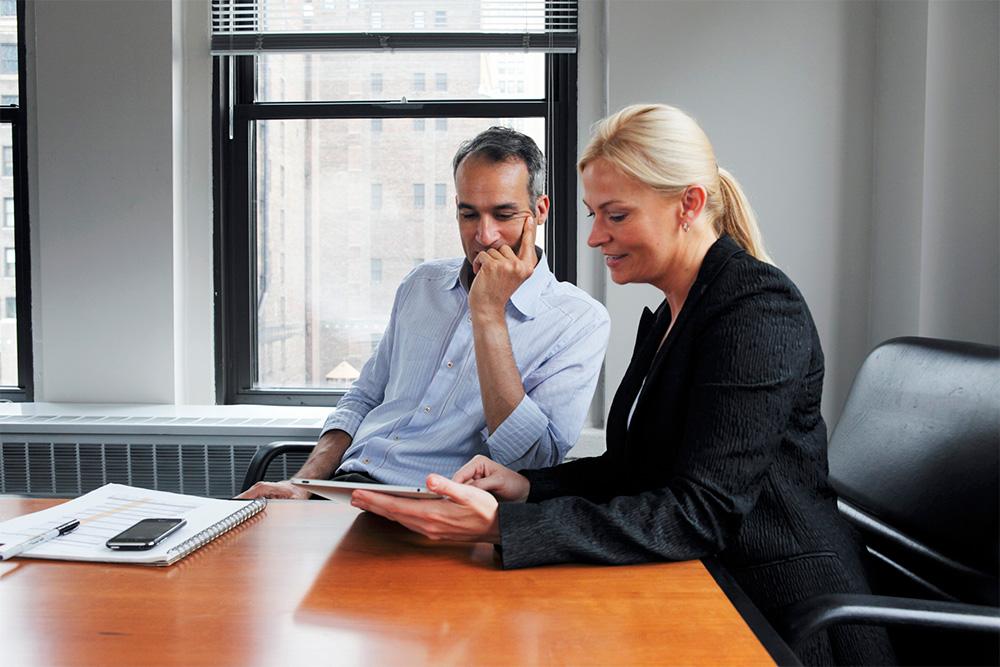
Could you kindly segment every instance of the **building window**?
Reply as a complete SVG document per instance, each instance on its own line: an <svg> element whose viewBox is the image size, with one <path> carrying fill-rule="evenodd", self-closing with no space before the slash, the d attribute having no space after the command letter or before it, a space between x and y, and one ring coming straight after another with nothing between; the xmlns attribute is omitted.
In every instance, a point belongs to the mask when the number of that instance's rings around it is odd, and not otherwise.
<svg viewBox="0 0 1000 667"><path fill-rule="evenodd" d="M270 52L265 40L254 55L233 52L233 67L214 67L213 141L216 149L215 229L221 244L216 283L223 340L218 347L218 402L329 405L345 387L329 381L326 375L342 364L361 370L386 325L396 285L411 264L462 255L461 241L446 212L453 201L451 158L457 145L493 124L504 124L530 135L550 155L547 177L554 202L578 201L572 161L576 153L575 56L564 51L560 37L483 32L476 12L435 10L435 4L403 3L391 12L384 3L344 0L329 14L322 0L316 1L309 32L282 34L281 44L301 38L302 51ZM556 206L538 241L559 280L575 280L569 258L576 257L575 205ZM497 80L523 80L529 93L516 97L499 94ZM251 0L254 7L300 7L298 0ZM386 49L378 39L394 41L394 33L407 33L404 46ZM282 371L277 342L287 350L287 367ZM404 97L419 104L385 104ZM502 78L495 74L501 62L508 71Z"/></svg>
<svg viewBox="0 0 1000 667"><path fill-rule="evenodd" d="M383 28L382 21L382 15L381 11L372 11L370 15L370 22L372 29L379 30Z"/></svg>
<svg viewBox="0 0 1000 667"><path fill-rule="evenodd" d="M4 249L4 277L15 277L16 273L15 254L15 249L12 247L8 247Z"/></svg>
<svg viewBox="0 0 1000 667"><path fill-rule="evenodd" d="M0 95L0 106L17 106L19 102L19 96L16 94L7 94L5 95Z"/></svg>
<svg viewBox="0 0 1000 667"><path fill-rule="evenodd" d="M16 0L0 0L0 16L12 16L16 15Z"/></svg>
<svg viewBox="0 0 1000 667"><path fill-rule="evenodd" d="M10 146L4 146L2 153L2 176L7 177L13 176L13 148Z"/></svg>
<svg viewBox="0 0 1000 667"><path fill-rule="evenodd" d="M9 319L16 319L17 315L16 302L16 297L5 297L5 317Z"/></svg>
<svg viewBox="0 0 1000 667"><path fill-rule="evenodd" d="M0 74L18 74L18 63L17 44L0 44Z"/></svg>
<svg viewBox="0 0 1000 667"><path fill-rule="evenodd" d="M3 201L3 227L12 228L15 224L15 218L14 199L11 197L5 197Z"/></svg>

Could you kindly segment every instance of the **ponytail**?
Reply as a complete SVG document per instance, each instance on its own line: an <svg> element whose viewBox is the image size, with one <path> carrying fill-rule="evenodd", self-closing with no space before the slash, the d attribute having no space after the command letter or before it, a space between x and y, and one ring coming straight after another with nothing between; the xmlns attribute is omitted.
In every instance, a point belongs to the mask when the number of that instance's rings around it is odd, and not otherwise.
<svg viewBox="0 0 1000 667"><path fill-rule="evenodd" d="M741 187L732 174L721 167L718 169L720 189L721 210L714 222L715 231L720 235L727 234L752 256L764 262L773 263L765 249L755 214Z"/></svg>

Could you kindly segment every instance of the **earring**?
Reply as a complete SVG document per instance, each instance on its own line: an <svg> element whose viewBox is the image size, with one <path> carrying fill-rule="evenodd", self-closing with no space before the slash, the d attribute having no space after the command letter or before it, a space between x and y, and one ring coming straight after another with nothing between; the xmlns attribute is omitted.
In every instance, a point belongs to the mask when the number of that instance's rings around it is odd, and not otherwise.
<svg viewBox="0 0 1000 667"><path fill-rule="evenodd" d="M688 232L690 228L690 223L688 220L684 220L683 225L682 223L682 228L684 232Z"/></svg>

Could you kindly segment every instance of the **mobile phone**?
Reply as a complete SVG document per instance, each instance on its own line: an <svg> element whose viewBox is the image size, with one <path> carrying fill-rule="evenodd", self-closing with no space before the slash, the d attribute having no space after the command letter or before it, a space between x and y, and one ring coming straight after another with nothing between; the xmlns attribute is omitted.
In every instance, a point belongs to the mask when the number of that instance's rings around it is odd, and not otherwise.
<svg viewBox="0 0 1000 667"><path fill-rule="evenodd" d="M106 546L111 549L120 550L143 550L150 549L186 524L186 520L178 518L145 518L106 541Z"/></svg>

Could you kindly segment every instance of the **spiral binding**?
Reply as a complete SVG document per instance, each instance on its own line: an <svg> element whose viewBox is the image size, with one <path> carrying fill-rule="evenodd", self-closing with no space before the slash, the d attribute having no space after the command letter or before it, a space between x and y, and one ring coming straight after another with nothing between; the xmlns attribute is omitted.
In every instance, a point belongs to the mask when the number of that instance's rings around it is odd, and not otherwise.
<svg viewBox="0 0 1000 667"><path fill-rule="evenodd" d="M169 562L173 562L182 558L241 524L253 516L265 509L267 502L265 498L257 498L241 509L229 515L223 519L167 551Z"/></svg>

